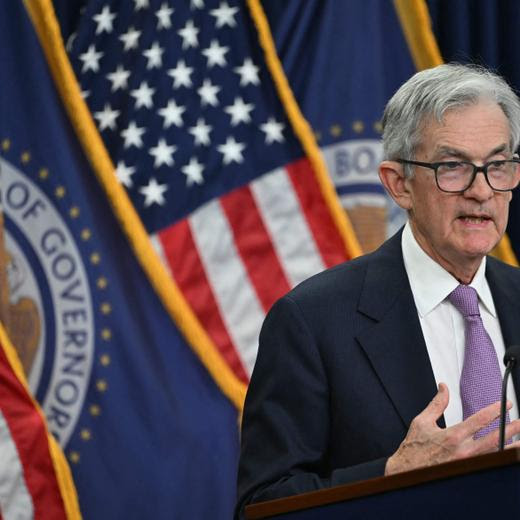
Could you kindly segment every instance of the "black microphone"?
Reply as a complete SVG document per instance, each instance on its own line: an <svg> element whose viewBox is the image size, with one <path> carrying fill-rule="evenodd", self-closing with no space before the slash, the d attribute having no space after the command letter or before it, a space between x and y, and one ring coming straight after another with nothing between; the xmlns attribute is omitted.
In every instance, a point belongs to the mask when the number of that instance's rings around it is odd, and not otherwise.
<svg viewBox="0 0 520 520"><path fill-rule="evenodd" d="M506 367L502 384L501 407L499 429L499 449L501 452L504 448L505 440L506 405L507 395L507 384L510 373L517 362L520 358L520 345L515 345L508 348L504 356L504 363Z"/></svg>

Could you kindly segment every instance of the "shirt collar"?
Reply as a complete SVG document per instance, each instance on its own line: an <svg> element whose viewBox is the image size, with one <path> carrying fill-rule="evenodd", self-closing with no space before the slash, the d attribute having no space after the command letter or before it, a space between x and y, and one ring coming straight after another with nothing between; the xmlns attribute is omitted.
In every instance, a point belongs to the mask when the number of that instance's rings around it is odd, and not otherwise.
<svg viewBox="0 0 520 520"><path fill-rule="evenodd" d="M460 283L453 276L430 257L418 244L412 232L409 222L407 222L402 235L402 248L404 263L418 312L421 317L425 316L438 306ZM481 302L492 315L496 318L496 312L490 289L485 276L486 258L484 257L470 285L476 290Z"/></svg>

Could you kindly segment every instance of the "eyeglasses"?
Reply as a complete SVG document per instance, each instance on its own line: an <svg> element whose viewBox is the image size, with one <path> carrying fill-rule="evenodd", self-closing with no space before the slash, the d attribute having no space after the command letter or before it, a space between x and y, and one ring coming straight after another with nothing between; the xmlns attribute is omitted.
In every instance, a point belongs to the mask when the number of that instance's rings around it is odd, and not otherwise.
<svg viewBox="0 0 520 520"><path fill-rule="evenodd" d="M482 172L489 186L496 191L510 191L517 187L520 181L519 169L520 159L500 160L492 161L480 166L464 161L453 161L429 163L402 159L397 159L397 162L404 164L410 164L434 170L437 187L442 191L450 193L461 193L468 189L472 184L478 172Z"/></svg>

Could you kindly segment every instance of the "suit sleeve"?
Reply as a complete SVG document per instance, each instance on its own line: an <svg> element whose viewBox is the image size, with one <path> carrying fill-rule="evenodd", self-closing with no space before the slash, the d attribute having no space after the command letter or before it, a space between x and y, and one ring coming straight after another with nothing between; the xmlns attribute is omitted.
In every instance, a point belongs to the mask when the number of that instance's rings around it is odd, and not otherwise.
<svg viewBox="0 0 520 520"><path fill-rule="evenodd" d="M330 470L335 461L329 461L328 442L330 432L331 416L328 379L318 346L298 306L291 298L286 296L277 302L268 314L261 331L258 356L246 398L242 429L241 455L239 467L237 517L241 515L245 504L278 498L383 475L387 458L379 459L355 466Z"/></svg>

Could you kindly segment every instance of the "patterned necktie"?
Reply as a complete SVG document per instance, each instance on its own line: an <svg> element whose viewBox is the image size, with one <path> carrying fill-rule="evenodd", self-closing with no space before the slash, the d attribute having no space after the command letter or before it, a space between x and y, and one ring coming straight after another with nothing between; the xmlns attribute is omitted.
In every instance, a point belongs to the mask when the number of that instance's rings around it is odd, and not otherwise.
<svg viewBox="0 0 520 520"><path fill-rule="evenodd" d="M485 329L479 312L477 292L474 288L466 285L459 285L449 296L449 300L461 313L464 319L465 331L465 349L463 367L460 380L460 388L464 420L486 406L500 400L501 394L501 384L502 378L497 356L492 341ZM481 437L498 428L499 420L497 419L476 433L473 438ZM506 419L509 423L509 413Z"/></svg>

